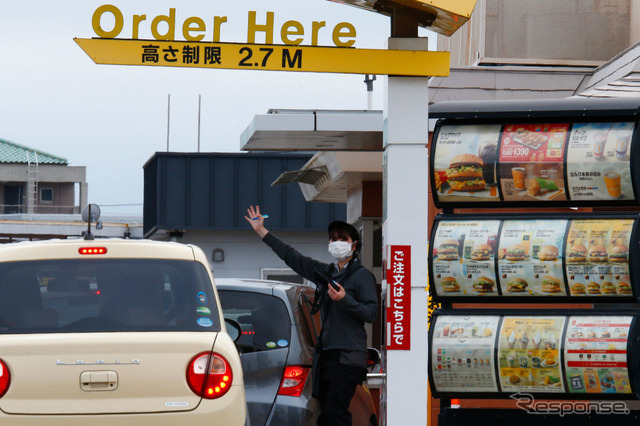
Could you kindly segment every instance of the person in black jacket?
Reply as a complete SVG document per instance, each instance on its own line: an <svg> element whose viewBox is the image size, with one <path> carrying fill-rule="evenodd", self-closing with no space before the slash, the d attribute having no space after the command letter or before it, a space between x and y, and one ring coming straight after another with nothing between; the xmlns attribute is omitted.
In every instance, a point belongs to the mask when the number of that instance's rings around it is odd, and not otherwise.
<svg viewBox="0 0 640 426"><path fill-rule="evenodd" d="M327 264L303 255L268 231L264 226L264 219L260 213L259 206L247 208L248 215L244 217L260 237L290 268L303 277L317 284L315 304L319 305L321 312L322 327L313 363L313 396L319 400L321 406L320 425L351 425L351 416L348 409L356 388L366 377L367 349L367 337L364 323L373 323L376 317L378 302L375 277L371 272L362 266L357 256L360 246L359 234L353 226L345 222L335 221L328 225L329 253L335 258L336 263Z"/></svg>

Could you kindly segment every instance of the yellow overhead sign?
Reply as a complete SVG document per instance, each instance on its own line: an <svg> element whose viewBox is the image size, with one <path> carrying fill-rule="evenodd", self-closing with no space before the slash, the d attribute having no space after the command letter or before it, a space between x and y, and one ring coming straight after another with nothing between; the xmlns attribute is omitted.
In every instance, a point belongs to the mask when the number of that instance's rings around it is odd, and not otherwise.
<svg viewBox="0 0 640 426"><path fill-rule="evenodd" d="M210 68L312 72L367 74L407 76L449 76L449 52L362 49L290 45L222 43L152 40L109 39L105 38L86 39L75 38L76 43L90 56L95 63L102 64Z"/></svg>

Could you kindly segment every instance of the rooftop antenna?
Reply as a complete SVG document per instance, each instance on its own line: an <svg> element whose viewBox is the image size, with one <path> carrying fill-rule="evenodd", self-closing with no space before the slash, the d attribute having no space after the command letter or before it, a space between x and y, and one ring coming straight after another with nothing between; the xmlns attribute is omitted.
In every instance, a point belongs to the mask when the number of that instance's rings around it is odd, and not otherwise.
<svg viewBox="0 0 640 426"><path fill-rule="evenodd" d="M95 238L91 231L91 222L96 222L99 220L101 213L99 206L96 204L88 204L85 208L82 213L82 220L88 223L88 227L86 232L84 232L84 240L94 240Z"/></svg>
<svg viewBox="0 0 640 426"><path fill-rule="evenodd" d="M169 144L170 124L170 94L168 94L168 98L167 117L167 152L169 152Z"/></svg>
<svg viewBox="0 0 640 426"><path fill-rule="evenodd" d="M364 81L366 85L367 89L367 109L371 111L373 103L373 98L372 94L373 90L373 83L376 79L376 75L373 75L365 74L365 79Z"/></svg>
<svg viewBox="0 0 640 426"><path fill-rule="evenodd" d="M198 107L198 130L197 149L198 154L200 151L200 144L201 124L201 94L199 94Z"/></svg>

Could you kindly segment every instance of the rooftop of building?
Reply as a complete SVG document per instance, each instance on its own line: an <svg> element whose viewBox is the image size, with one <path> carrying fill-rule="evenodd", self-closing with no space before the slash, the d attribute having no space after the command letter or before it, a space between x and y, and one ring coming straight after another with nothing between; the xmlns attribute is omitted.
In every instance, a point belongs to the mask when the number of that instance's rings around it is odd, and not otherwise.
<svg viewBox="0 0 640 426"><path fill-rule="evenodd" d="M37 164L48 164L67 165L68 163L67 159L39 150L29 147L4 139L0 139L0 163L5 164L28 164L32 163Z"/></svg>

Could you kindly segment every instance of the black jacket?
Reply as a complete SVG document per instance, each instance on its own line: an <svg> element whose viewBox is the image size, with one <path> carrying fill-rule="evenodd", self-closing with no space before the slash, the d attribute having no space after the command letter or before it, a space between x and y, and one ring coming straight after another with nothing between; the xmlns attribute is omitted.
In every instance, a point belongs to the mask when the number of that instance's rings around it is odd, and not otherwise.
<svg viewBox="0 0 640 426"><path fill-rule="evenodd" d="M346 294L344 298L338 302L334 302L327 296L323 296L321 313L322 323L322 342L324 351L333 349L363 351L367 351L367 339L364 323L371 323L376 319L378 303L375 278L371 271L362 267L351 273L345 281L341 280L359 260L355 258L341 271L333 264L324 263L303 255L290 246L279 239L270 232L262 240L295 272L313 282L317 281L314 270L320 269L344 287ZM321 294L326 295L326 288L319 289ZM324 284L316 283L320 287Z"/></svg>

